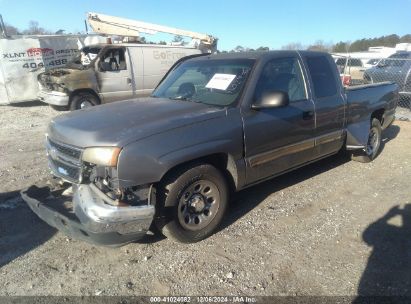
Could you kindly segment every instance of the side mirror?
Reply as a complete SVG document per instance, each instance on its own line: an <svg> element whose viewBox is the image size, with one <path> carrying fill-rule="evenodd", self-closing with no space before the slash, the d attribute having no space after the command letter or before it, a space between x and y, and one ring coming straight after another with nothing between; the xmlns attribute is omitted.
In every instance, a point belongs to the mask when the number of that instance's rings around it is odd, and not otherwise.
<svg viewBox="0 0 411 304"><path fill-rule="evenodd" d="M258 109L273 108L284 107L289 105L289 98L288 93L281 91L274 91L272 92L268 92L264 93L261 99L255 102L252 106L253 109L260 110Z"/></svg>

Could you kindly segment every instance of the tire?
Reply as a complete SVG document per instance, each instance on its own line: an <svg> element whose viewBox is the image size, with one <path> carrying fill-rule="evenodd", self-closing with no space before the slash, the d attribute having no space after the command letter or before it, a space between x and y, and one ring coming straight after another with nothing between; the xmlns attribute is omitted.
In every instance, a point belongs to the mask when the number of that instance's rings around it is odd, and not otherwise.
<svg viewBox="0 0 411 304"><path fill-rule="evenodd" d="M370 162L374 160L378 154L379 150L381 146L382 131L381 124L379 120L373 117L371 124L367 144L365 151L355 152L351 155L351 159L355 161L366 163Z"/></svg>
<svg viewBox="0 0 411 304"><path fill-rule="evenodd" d="M213 166L208 164L199 164L182 168L174 172L164 179L157 189L157 195L155 224L162 234L175 241L183 243L194 243L202 240L210 236L217 228L220 224L226 211L228 203L228 187L226 179L220 171Z"/></svg>
<svg viewBox="0 0 411 304"><path fill-rule="evenodd" d="M72 97L69 107L71 111L82 109L88 107L95 106L99 104L99 102L98 98L94 95L90 93L78 93Z"/></svg>

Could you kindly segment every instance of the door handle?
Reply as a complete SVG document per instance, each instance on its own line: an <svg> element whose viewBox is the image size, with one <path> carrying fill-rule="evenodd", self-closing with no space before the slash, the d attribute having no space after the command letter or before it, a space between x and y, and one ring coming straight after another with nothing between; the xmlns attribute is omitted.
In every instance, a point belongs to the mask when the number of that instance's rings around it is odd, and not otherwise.
<svg viewBox="0 0 411 304"><path fill-rule="evenodd" d="M127 83L130 87L132 84L132 79L128 77L127 79Z"/></svg>
<svg viewBox="0 0 411 304"><path fill-rule="evenodd" d="M309 120L313 118L314 116L314 111L304 111L303 114L303 120Z"/></svg>

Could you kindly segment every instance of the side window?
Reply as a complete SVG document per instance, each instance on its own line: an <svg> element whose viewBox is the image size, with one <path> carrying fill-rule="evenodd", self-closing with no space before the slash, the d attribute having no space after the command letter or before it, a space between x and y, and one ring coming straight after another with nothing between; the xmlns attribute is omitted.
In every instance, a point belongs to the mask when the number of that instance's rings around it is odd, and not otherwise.
<svg viewBox="0 0 411 304"><path fill-rule="evenodd" d="M317 56L313 57L307 57L307 64L308 68L313 84L315 97L320 98L331 96L334 96L337 92L336 80L333 72L331 69L330 64L327 58L323 56Z"/></svg>
<svg viewBox="0 0 411 304"><path fill-rule="evenodd" d="M362 63L360 59L352 58L351 60L350 58L349 65L349 66L354 67L361 67L362 65Z"/></svg>
<svg viewBox="0 0 411 304"><path fill-rule="evenodd" d="M120 48L114 48L116 49L112 49L106 50L106 51L103 56L101 61L103 67L105 71L114 71L125 70L127 69L125 57L125 50Z"/></svg>
<svg viewBox="0 0 411 304"><path fill-rule="evenodd" d="M346 59L344 58L338 58L336 61L336 65L338 65L345 66L346 62Z"/></svg>
<svg viewBox="0 0 411 304"><path fill-rule="evenodd" d="M275 91L282 91L288 93L290 102L306 99L306 94L304 82L300 65L296 58L280 58L269 61L263 69L262 73L256 87L255 94L255 100L260 100L264 93Z"/></svg>

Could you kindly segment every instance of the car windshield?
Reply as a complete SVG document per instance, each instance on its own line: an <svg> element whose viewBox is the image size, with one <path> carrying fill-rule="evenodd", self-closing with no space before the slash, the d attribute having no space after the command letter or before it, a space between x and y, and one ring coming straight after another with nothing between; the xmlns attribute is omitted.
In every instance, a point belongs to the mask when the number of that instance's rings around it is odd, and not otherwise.
<svg viewBox="0 0 411 304"><path fill-rule="evenodd" d="M176 67L166 78L152 94L153 97L160 97L192 102L196 102L218 106L228 106L234 104L237 98L242 90L251 70L255 60L249 59L212 59L208 60L198 60L188 61Z"/></svg>
<svg viewBox="0 0 411 304"><path fill-rule="evenodd" d="M411 58L411 53L409 52L400 53L402 52L391 55L387 58L382 60L379 65L382 66L402 67L406 62L410 62Z"/></svg>
<svg viewBox="0 0 411 304"><path fill-rule="evenodd" d="M80 68L85 68L89 66L92 61L96 58L98 54L101 50L101 47L85 47L66 65L68 66Z"/></svg>
<svg viewBox="0 0 411 304"><path fill-rule="evenodd" d="M377 58L374 59L371 59L366 62L368 63L366 64L375 65L381 60Z"/></svg>

